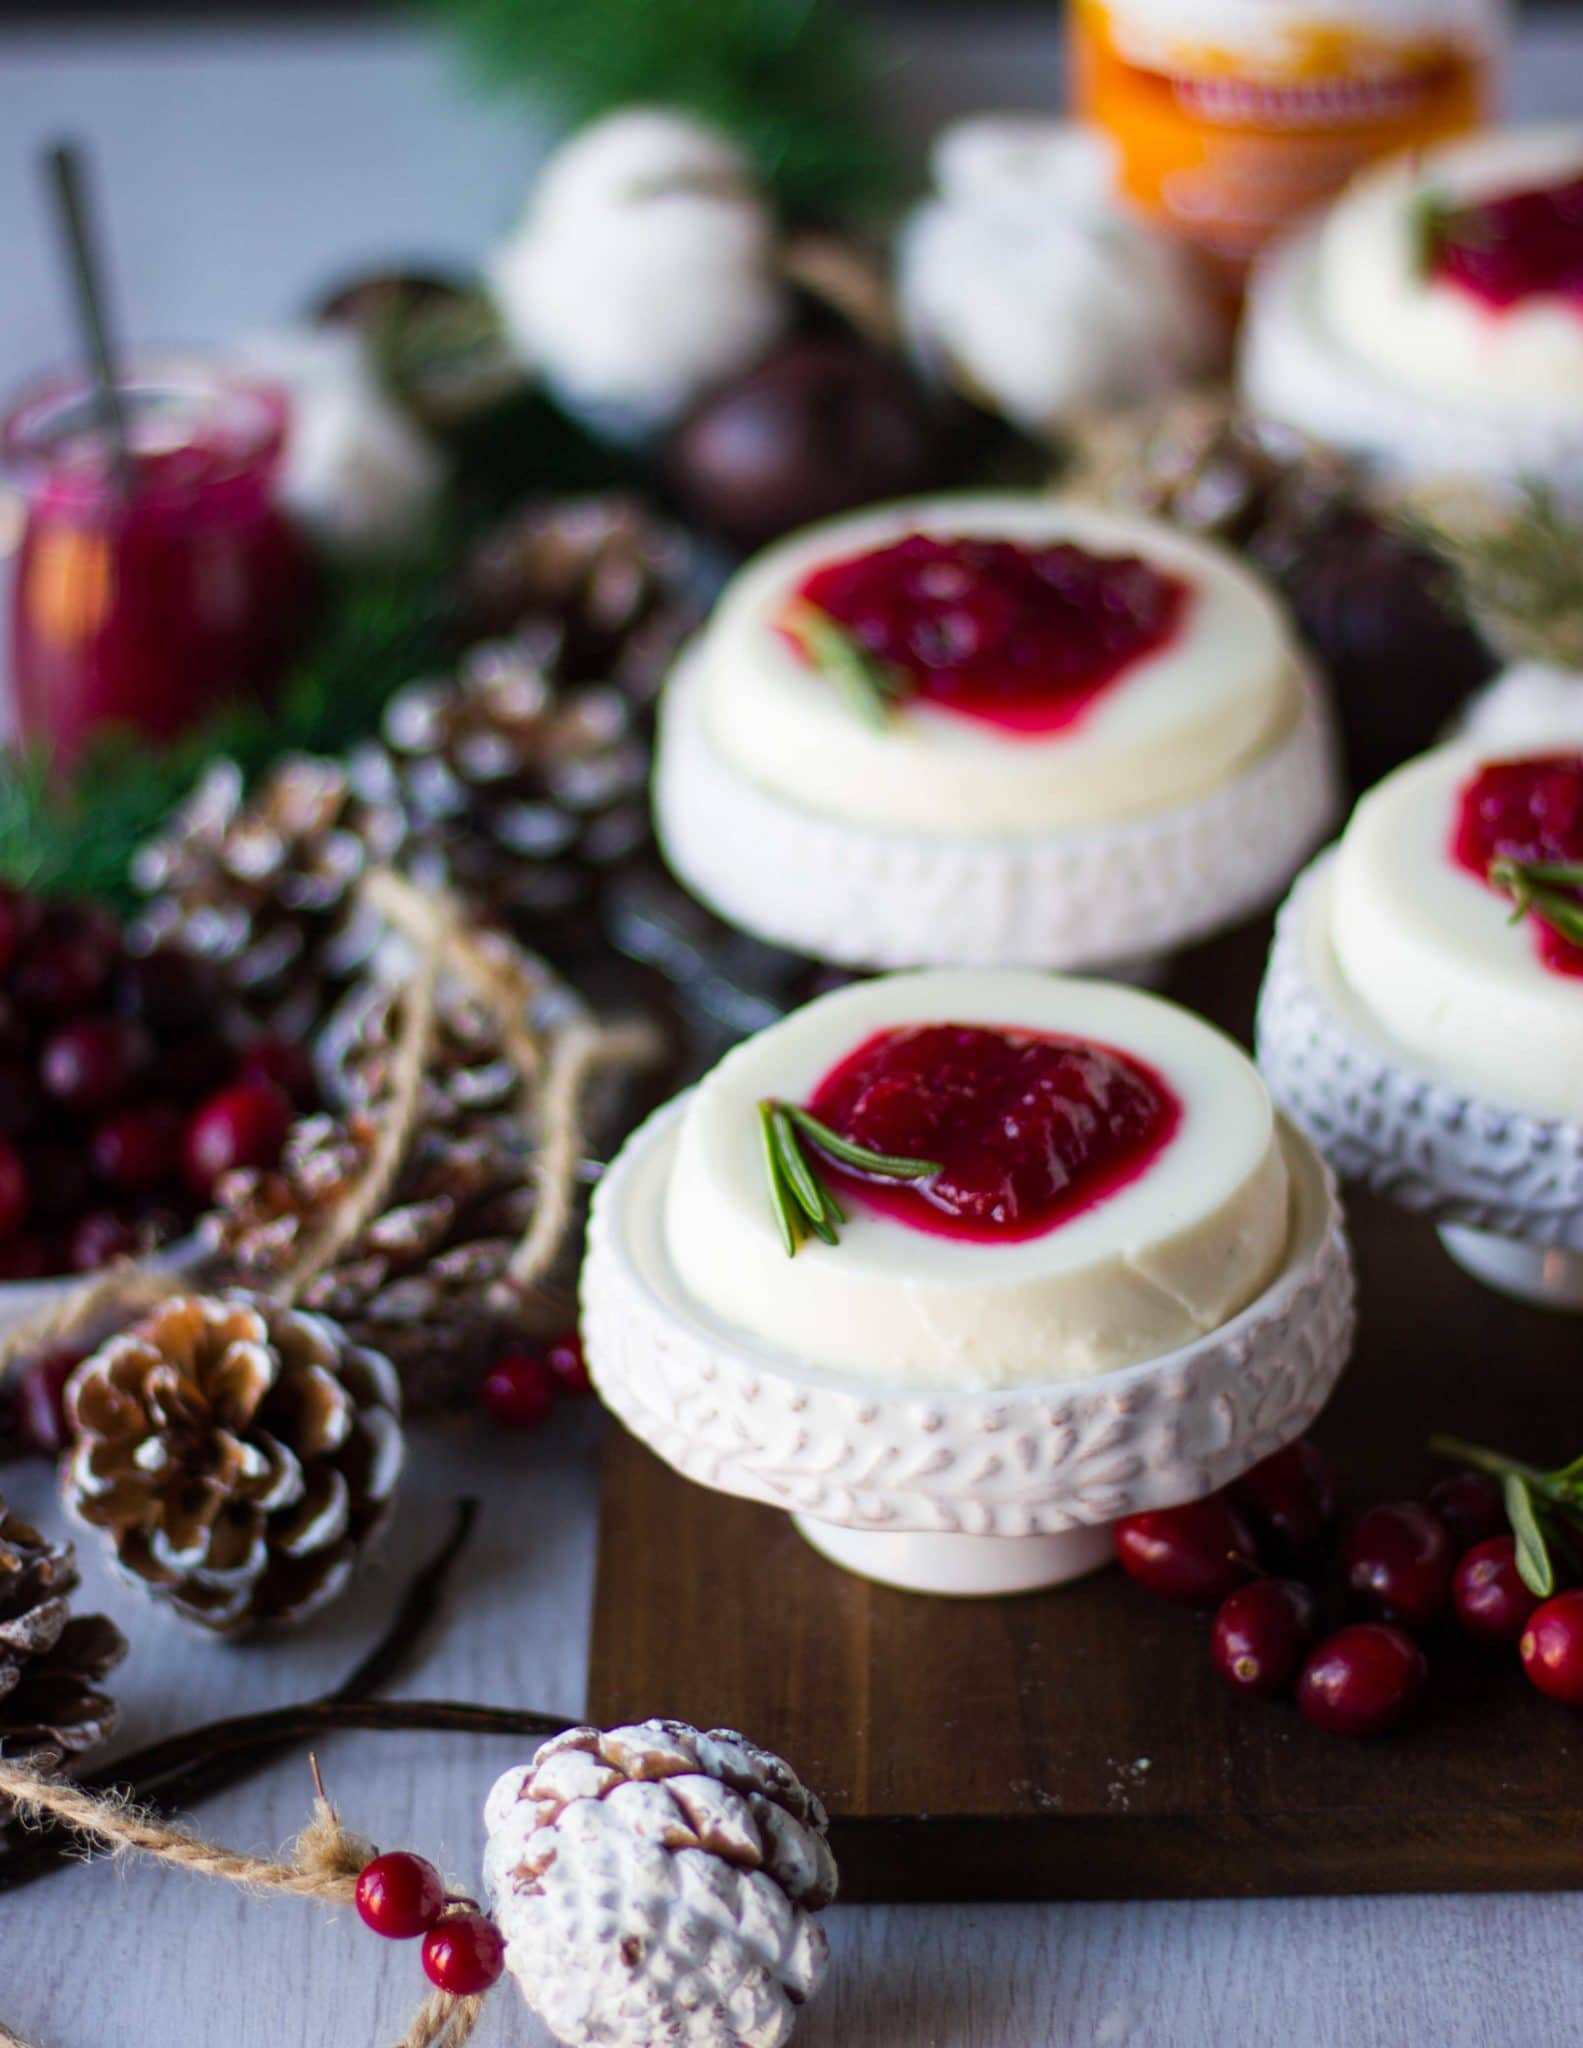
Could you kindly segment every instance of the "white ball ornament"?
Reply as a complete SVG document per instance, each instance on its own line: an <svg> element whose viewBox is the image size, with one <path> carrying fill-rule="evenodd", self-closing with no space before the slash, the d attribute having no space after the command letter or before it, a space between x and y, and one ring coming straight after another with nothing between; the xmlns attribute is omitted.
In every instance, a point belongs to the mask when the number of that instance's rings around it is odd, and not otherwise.
<svg viewBox="0 0 1583 2048"><path fill-rule="evenodd" d="M781 1759L729 1731L702 1732L684 1723L656 1720L608 1731L580 1727L545 1742L531 1763L506 1772L486 1801L485 1879L510 1970L530 2007L571 2048L782 2048L825 1969L828 1941L812 1916L833 1899L837 1885L823 1806Z"/></svg>
<svg viewBox="0 0 1583 2048"><path fill-rule="evenodd" d="M986 116L946 130L932 155L936 192L906 222L897 248L897 286L902 316L915 356L927 374L956 385L1032 433L1049 433L1076 409L1152 397L1212 365L1218 342L1216 320L1203 282L1186 253L1125 211L1114 193L1111 153L1101 137L1063 122Z"/></svg>
<svg viewBox="0 0 1583 2048"><path fill-rule="evenodd" d="M513 347L569 407L625 438L654 433L677 418L701 392L751 364L778 338L788 320L791 296L777 269L777 222L744 157L726 138L683 115L660 109L633 109L607 117L579 133L550 160L514 233L497 251L488 269L493 296Z"/></svg>

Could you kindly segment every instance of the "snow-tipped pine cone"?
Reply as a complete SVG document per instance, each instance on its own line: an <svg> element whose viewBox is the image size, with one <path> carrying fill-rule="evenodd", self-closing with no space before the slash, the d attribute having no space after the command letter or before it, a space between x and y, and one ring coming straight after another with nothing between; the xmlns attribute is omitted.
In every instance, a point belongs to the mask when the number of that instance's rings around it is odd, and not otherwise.
<svg viewBox="0 0 1583 2048"><path fill-rule="evenodd" d="M604 1732L584 1726L549 1740L529 1763L503 1775L487 1799L485 1879L512 1970L528 2004L573 2048L781 2048L826 1967L827 1938L811 1916L833 1900L837 1882L823 1806L781 1759L729 1731L701 1732L682 1722L655 1720Z"/></svg>

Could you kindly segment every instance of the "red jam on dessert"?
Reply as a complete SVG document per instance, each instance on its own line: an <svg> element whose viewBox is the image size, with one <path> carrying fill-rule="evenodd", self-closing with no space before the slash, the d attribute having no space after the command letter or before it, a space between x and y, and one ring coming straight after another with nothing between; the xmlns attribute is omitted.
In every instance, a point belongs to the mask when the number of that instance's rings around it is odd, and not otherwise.
<svg viewBox="0 0 1583 2048"><path fill-rule="evenodd" d="M1583 929L1583 754L1557 754L1485 764L1462 790L1452 845L1455 861L1529 911L1544 965L1563 975L1583 976L1583 942L1567 932ZM1560 923L1546 921L1546 910Z"/></svg>
<svg viewBox="0 0 1583 2048"><path fill-rule="evenodd" d="M1164 648L1179 628L1190 596L1188 584L1133 555L1099 555L1069 541L1035 545L977 536L939 537L913 533L895 543L816 568L796 590L786 626L787 638L804 647L795 624L799 609L819 613L902 679L906 692L952 712L1016 733L1043 736L1070 727L1127 669Z"/></svg>
<svg viewBox="0 0 1583 2048"><path fill-rule="evenodd" d="M1489 308L1500 312L1534 296L1554 295L1569 299L1583 315L1583 174L1555 184L1513 192L1475 204L1432 212L1429 221L1430 274L1461 289Z"/></svg>
<svg viewBox="0 0 1583 2048"><path fill-rule="evenodd" d="M1139 1061L1103 1044L1026 1030L942 1023L910 1025L877 1032L831 1070L814 1090L808 1111L846 1140L876 1153L938 1162L940 1170L919 1181L880 1180L824 1159L820 1168L841 1194L921 1231L980 1242L1022 1241L1040 1235L1094 1207L1140 1177L1167 1145L1180 1124L1181 1104L1161 1076Z"/></svg>

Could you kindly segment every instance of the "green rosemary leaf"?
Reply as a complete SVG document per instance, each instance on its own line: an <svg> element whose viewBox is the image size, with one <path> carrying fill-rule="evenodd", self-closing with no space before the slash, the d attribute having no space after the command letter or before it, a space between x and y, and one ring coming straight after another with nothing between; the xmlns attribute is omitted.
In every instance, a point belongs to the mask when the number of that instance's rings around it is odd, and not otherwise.
<svg viewBox="0 0 1583 2048"><path fill-rule="evenodd" d="M1583 887L1583 863L1560 862L1556 863L1521 863L1522 870L1530 881L1569 887Z"/></svg>
<svg viewBox="0 0 1583 2048"><path fill-rule="evenodd" d="M1513 904L1512 922L1531 915L1569 942L1583 945L1583 902L1563 892L1564 888L1583 887L1583 865L1527 863L1502 858L1491 863L1487 876L1492 886L1511 896ZM1550 886L1558 881L1562 887Z"/></svg>
<svg viewBox="0 0 1583 2048"><path fill-rule="evenodd" d="M825 1194L803 1153L794 1127L779 1106L771 1106L770 1123L783 1178L791 1195L800 1207L812 1232L826 1244L833 1245L838 1241L834 1221L827 1216Z"/></svg>
<svg viewBox="0 0 1583 2048"><path fill-rule="evenodd" d="M791 1104L780 1104L784 1113L821 1151L851 1168L880 1177L905 1180L924 1179L943 1170L939 1162L879 1153L860 1146L843 1137L805 1110Z"/></svg>
<svg viewBox="0 0 1583 2048"><path fill-rule="evenodd" d="M816 668L838 687L857 717L880 731L889 728L894 707L909 694L909 685L902 672L873 654L822 611L806 603L798 607L791 621L791 628Z"/></svg>
<svg viewBox="0 0 1583 2048"><path fill-rule="evenodd" d="M767 1171L771 1204L787 1256L795 1256L804 1235L801 1213L794 1203L785 1181L773 1123L773 1103L760 1102L759 1111L762 1145Z"/></svg>
<svg viewBox="0 0 1583 2048"><path fill-rule="evenodd" d="M1540 1599L1548 1599L1555 1590L1555 1573L1546 1538L1529 1483L1520 1474L1508 1472L1502 1480L1503 1500L1515 1539L1517 1568L1523 1583Z"/></svg>

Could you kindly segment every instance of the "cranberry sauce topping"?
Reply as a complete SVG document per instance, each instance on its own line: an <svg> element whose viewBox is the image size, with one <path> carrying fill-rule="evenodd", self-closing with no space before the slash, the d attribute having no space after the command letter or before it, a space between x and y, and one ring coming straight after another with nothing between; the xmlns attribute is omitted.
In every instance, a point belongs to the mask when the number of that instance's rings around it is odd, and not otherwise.
<svg viewBox="0 0 1583 2048"><path fill-rule="evenodd" d="M1486 764L1462 789L1452 845L1453 856L1460 865L1487 882L1491 863L1499 858L1546 864L1583 862L1583 754L1544 756ZM1544 964L1560 973L1583 977L1583 948L1565 939L1536 917L1530 919ZM1563 891L1583 905L1583 891Z"/></svg>
<svg viewBox="0 0 1583 2048"><path fill-rule="evenodd" d="M824 613L872 654L901 672L917 695L941 707L1013 732L1045 735L1070 726L1126 669L1165 646L1179 627L1189 594L1188 585L1134 556L1099 556L1069 542L1040 545L977 537L938 538L916 533L890 545L819 567L800 585L794 601Z"/></svg>
<svg viewBox="0 0 1583 2048"><path fill-rule="evenodd" d="M1501 311L1539 293L1564 296L1583 314L1583 174L1552 185L1528 189L1431 215L1430 273L1465 291L1489 308Z"/></svg>
<svg viewBox="0 0 1583 2048"><path fill-rule="evenodd" d="M820 1167L842 1193L918 1230L981 1242L1019 1241L1038 1236L1103 1201L1141 1175L1174 1136L1182 1105L1161 1077L1139 1061L1105 1045L1026 1030L944 1023L901 1026L875 1034L833 1068L816 1087L808 1109L839 1134L873 1151L940 1162L940 1171L919 1182L878 1181L823 1159Z"/></svg>

